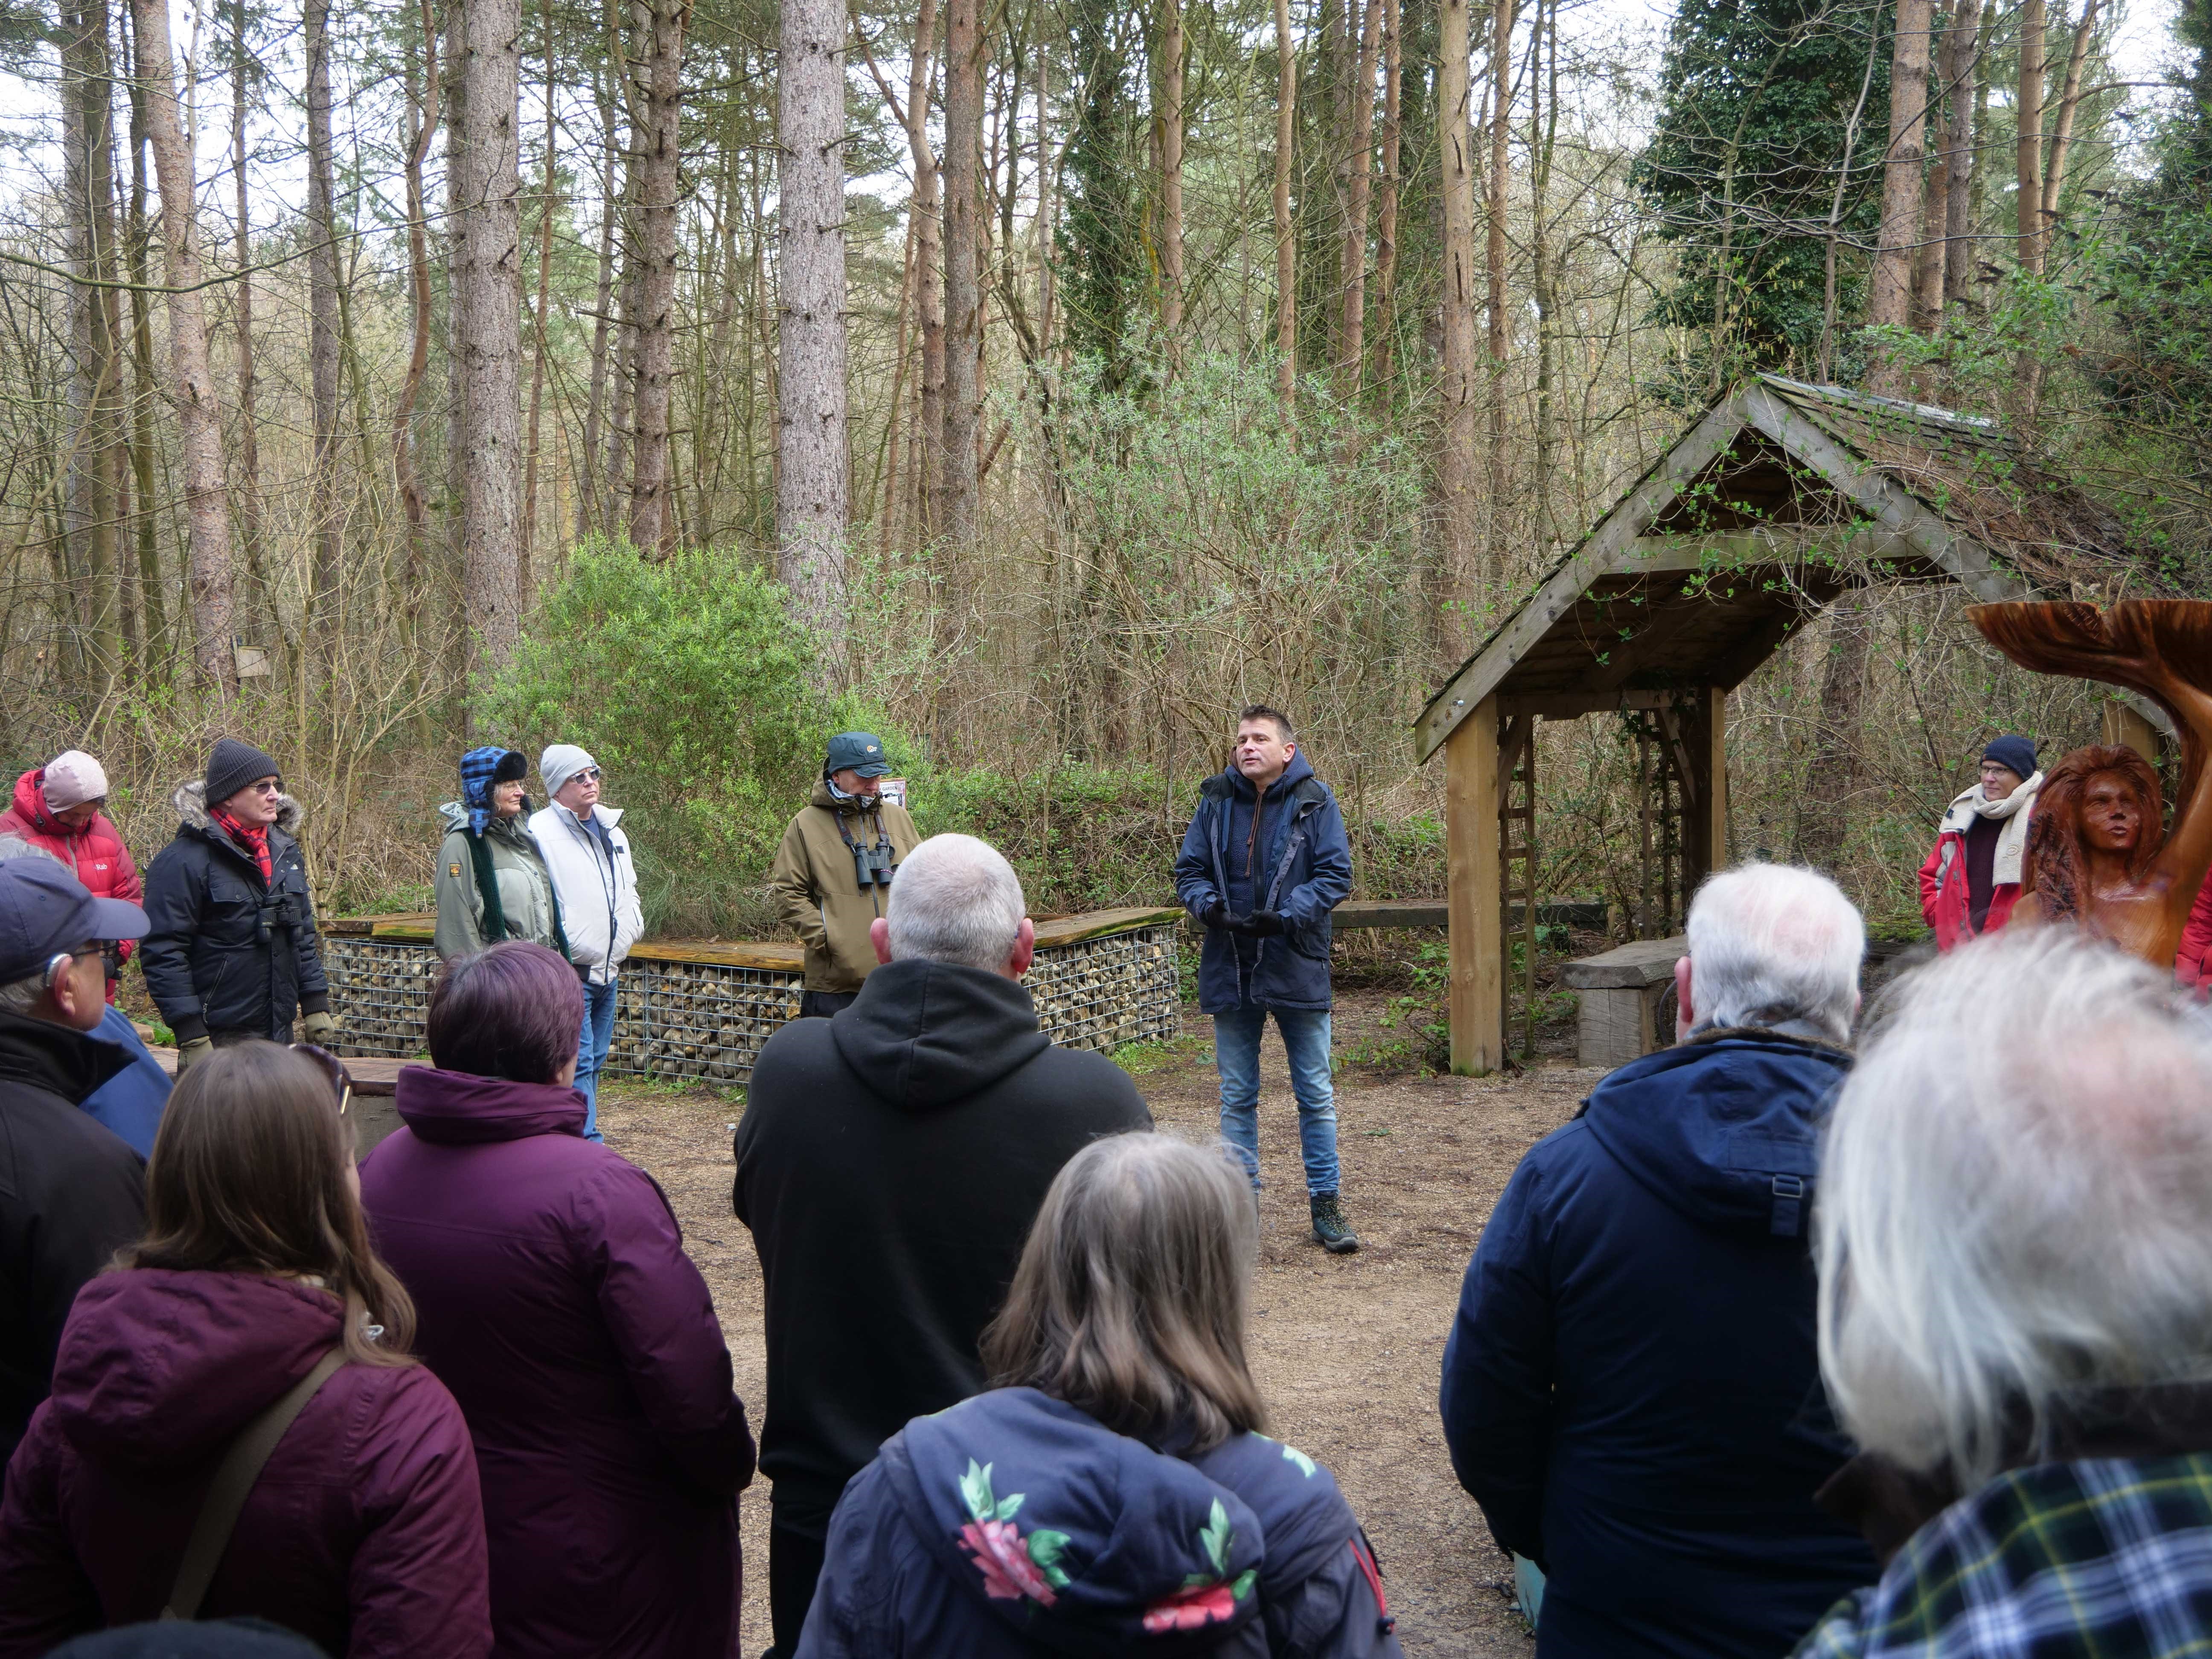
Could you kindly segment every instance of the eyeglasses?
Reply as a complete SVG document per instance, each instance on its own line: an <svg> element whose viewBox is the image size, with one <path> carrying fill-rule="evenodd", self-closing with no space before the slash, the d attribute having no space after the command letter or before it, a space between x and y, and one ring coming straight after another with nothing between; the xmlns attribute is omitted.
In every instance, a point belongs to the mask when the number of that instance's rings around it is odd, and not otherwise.
<svg viewBox="0 0 2212 1659"><path fill-rule="evenodd" d="M293 1043L292 1050L310 1059L324 1070L330 1082L337 1103L338 1114L342 1118L346 1115L354 1089L354 1084L349 1073L340 1060L319 1046L309 1043Z"/></svg>
<svg viewBox="0 0 2212 1659"><path fill-rule="evenodd" d="M94 941L76 949L56 953L47 961L46 979L50 986L75 962L88 957L100 956L116 963L117 967L109 973L110 977L119 976L119 947L114 941Z"/></svg>
<svg viewBox="0 0 2212 1659"><path fill-rule="evenodd" d="M256 781L248 787L257 793L271 795L281 794L283 791L281 779L271 778Z"/></svg>

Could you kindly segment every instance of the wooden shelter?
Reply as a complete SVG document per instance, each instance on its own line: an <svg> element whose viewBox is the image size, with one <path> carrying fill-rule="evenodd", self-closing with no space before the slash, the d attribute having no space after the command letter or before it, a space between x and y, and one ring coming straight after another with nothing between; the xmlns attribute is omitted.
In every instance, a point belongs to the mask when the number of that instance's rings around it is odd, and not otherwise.
<svg viewBox="0 0 2212 1659"><path fill-rule="evenodd" d="M2108 511L2042 467L1992 421L1767 375L1737 386L1686 430L1433 696L1414 726L1419 758L1446 751L1451 1054L1455 1072L1484 1073L1504 1062L1509 918L1516 908L1534 978L1535 722L1618 713L1632 725L1639 758L1646 913L1634 919L1639 936L1668 933L1699 879L1727 859L1726 696L1824 605L1851 586L1873 581L1959 581L1983 601L2075 589L2130 561L2122 527Z"/></svg>

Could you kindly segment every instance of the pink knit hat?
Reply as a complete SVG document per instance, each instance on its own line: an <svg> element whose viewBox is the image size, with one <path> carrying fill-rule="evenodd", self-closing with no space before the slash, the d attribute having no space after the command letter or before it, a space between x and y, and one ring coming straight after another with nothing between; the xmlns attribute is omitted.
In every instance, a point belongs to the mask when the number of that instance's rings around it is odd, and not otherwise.
<svg viewBox="0 0 2212 1659"><path fill-rule="evenodd" d="M84 751L71 750L54 757L44 769L41 788L47 810L58 813L83 803L105 798L109 791L107 777L98 761Z"/></svg>

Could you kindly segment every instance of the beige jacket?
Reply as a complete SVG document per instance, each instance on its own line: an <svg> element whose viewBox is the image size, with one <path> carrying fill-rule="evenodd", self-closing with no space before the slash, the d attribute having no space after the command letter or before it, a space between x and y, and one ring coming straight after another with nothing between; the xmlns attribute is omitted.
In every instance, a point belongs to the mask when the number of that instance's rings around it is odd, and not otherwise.
<svg viewBox="0 0 2212 1659"><path fill-rule="evenodd" d="M838 803L825 780L816 784L810 805L796 815L787 826L771 870L769 882L781 920L798 933L805 947L805 989L838 994L855 991L877 964L870 937L871 922L885 911L889 891L874 883L863 890L844 836L866 848L881 835L891 842L895 866L912 851L921 839L905 808L887 804L861 811L856 803Z"/></svg>

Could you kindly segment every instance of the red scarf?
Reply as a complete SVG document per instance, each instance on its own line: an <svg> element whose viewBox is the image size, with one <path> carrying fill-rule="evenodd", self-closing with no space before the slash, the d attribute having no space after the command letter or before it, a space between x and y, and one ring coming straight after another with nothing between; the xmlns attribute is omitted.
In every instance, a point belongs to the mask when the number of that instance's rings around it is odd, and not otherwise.
<svg viewBox="0 0 2212 1659"><path fill-rule="evenodd" d="M211 819L225 831L237 846L253 858L266 887L273 882L273 865L269 848L267 826L247 827L222 808L210 809Z"/></svg>

